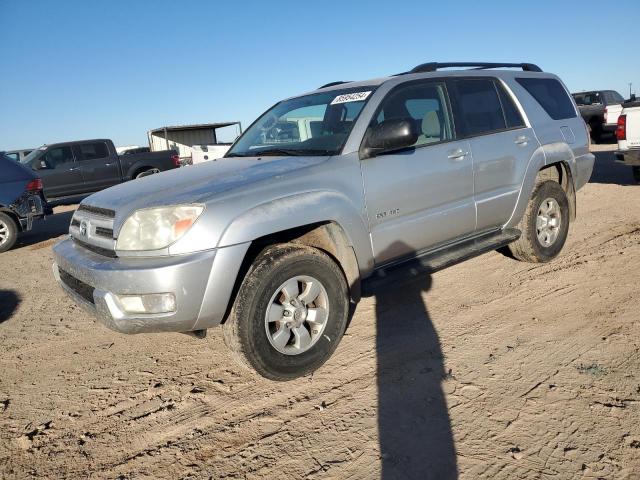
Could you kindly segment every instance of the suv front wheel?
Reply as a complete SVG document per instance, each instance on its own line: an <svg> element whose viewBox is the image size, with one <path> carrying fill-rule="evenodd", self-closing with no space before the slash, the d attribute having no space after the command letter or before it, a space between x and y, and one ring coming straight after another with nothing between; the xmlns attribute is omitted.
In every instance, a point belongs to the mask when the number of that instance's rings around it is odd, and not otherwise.
<svg viewBox="0 0 640 480"><path fill-rule="evenodd" d="M282 244L268 247L259 255L250 268L238 292L230 316L223 326L224 340L241 364L253 369L263 376L273 380L288 380L309 374L321 366L332 354L342 337L347 324L349 304L348 288L343 272L333 259L318 249L296 244Z"/></svg>
<svg viewBox="0 0 640 480"><path fill-rule="evenodd" d="M564 246L568 233L570 212L568 200L566 194L560 185L554 181L544 181L536 186L529 201L526 211L518 226L522 233L521 237L516 241L510 244L508 248L513 257L519 260L535 263L548 262L557 256Z"/></svg>

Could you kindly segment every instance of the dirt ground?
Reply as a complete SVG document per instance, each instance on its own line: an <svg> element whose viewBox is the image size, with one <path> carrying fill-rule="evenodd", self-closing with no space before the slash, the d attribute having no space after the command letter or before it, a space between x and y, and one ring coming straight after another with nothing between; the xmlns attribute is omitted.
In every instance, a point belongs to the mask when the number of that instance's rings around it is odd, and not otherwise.
<svg viewBox="0 0 640 480"><path fill-rule="evenodd" d="M612 146L598 146L596 169L591 183L578 193L578 214L562 256L545 265L519 263L494 252L448 269L396 292L365 299L358 305L347 333L331 360L312 377L279 384L260 379L233 364L217 329L201 340L180 334L124 336L101 327L63 295L51 276L52 246L65 232L72 212L65 207L22 239L17 248L0 256L0 478L15 478L267 478L459 478L640 479L640 307L640 191L627 168L613 163Z"/></svg>

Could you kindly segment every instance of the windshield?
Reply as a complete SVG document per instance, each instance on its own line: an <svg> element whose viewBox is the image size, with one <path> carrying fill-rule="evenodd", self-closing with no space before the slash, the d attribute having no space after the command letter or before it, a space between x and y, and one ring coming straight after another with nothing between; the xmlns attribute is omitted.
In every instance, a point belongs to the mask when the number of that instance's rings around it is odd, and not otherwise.
<svg viewBox="0 0 640 480"><path fill-rule="evenodd" d="M340 153L358 116L375 87L360 87L313 94L284 101L279 103L260 117L242 136L230 150L225 157L240 157L264 155L332 155Z"/></svg>
<svg viewBox="0 0 640 480"><path fill-rule="evenodd" d="M46 147L42 147L35 150L34 150L26 156L19 162L23 164L25 164L23 165L29 164L37 157L41 155L44 151Z"/></svg>

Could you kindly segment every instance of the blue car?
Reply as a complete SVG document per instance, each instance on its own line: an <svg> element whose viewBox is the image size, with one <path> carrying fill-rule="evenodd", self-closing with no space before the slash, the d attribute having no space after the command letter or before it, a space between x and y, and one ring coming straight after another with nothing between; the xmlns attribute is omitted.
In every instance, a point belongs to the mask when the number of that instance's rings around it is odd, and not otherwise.
<svg viewBox="0 0 640 480"><path fill-rule="evenodd" d="M33 171L14 161L3 153L0 153L0 253L7 251L14 245L20 232L31 230L34 219L41 218L46 214L52 213L45 200L43 193L42 181Z"/></svg>

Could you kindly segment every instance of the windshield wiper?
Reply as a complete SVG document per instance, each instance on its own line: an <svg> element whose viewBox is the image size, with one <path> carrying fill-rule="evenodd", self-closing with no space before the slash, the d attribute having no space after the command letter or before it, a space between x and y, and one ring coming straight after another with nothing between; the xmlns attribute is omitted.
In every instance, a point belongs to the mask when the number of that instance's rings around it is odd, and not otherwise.
<svg viewBox="0 0 640 480"><path fill-rule="evenodd" d="M239 153L231 153L226 155L227 158L234 157L244 157L277 156L327 156L336 154L333 150L321 149L292 149L274 148L272 149L268 149L256 151L250 151Z"/></svg>

